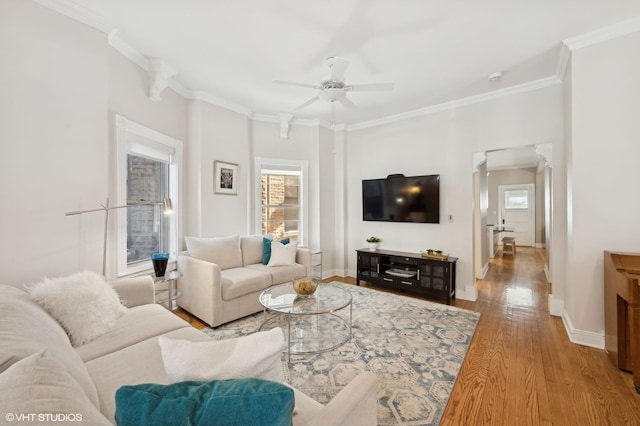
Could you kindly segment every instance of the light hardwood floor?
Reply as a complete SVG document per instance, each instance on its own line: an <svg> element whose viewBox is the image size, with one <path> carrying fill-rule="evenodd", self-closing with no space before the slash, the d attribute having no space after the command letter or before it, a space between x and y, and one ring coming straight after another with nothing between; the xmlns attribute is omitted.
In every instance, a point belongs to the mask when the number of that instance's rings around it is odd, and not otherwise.
<svg viewBox="0 0 640 426"><path fill-rule="evenodd" d="M476 302L453 300L452 305L482 313L482 315L441 421L441 425L627 425L640 425L640 397L633 388L631 375L617 369L609 360L604 351L574 344L569 341L561 319L549 315L547 301L550 285L546 283L543 268L544 250L518 247L515 260L509 256L492 259L485 279L478 282L479 297ZM180 309L176 313L200 329L207 326ZM326 281L334 280L354 284L355 278L334 277ZM365 283L368 287L385 290Z"/></svg>

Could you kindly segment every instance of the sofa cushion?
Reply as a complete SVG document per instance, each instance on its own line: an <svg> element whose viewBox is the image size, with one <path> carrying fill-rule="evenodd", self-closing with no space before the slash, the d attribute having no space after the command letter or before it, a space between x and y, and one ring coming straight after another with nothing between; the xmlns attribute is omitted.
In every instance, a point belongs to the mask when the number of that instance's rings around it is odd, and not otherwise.
<svg viewBox="0 0 640 426"><path fill-rule="evenodd" d="M191 380L204 381L254 377L269 380L284 381L284 377L281 359L285 344L284 334L279 327L268 331L258 332L233 339L193 342L186 340L160 336L159 340L165 371L172 382Z"/></svg>
<svg viewBox="0 0 640 426"><path fill-rule="evenodd" d="M247 235L240 237L241 243L241 248L244 266L251 264L258 263L262 262L263 250L263 235Z"/></svg>
<svg viewBox="0 0 640 426"><path fill-rule="evenodd" d="M170 382L165 372L157 336L123 349L92 360L86 363L86 367L94 381L97 389L100 403L100 410L111 422L115 422L114 418L115 410L115 401L114 396L118 388L125 384L157 383L162 384L169 384ZM186 327L164 334L172 338L196 341L212 339L210 337L192 327ZM166 315L172 315L167 310Z"/></svg>
<svg viewBox="0 0 640 426"><path fill-rule="evenodd" d="M276 266L289 266L295 263L298 242L283 243L278 241L273 241L271 244L271 257L267 265L271 267Z"/></svg>
<svg viewBox="0 0 640 426"><path fill-rule="evenodd" d="M9 425L13 420L7 416L11 414L28 414L37 416L31 421L43 424L73 424L112 425L90 401L82 388L67 371L61 362L50 355L47 350L44 349L15 363L0 375L0 412ZM13 421L17 420L14 416Z"/></svg>
<svg viewBox="0 0 640 426"><path fill-rule="evenodd" d="M238 234L233 236L211 238L189 237L185 237L186 246L191 256L206 261L217 264L222 270L239 267L243 266L243 262L240 244L240 238Z"/></svg>
<svg viewBox="0 0 640 426"><path fill-rule="evenodd" d="M294 390L283 384L254 378L213 381L209 382L182 382L166 386L154 384L145 384L134 386L124 386L116 392L116 420L118 425L123 426L130 425L134 426L166 424L203 425L262 425L285 426L291 425L294 405Z"/></svg>
<svg viewBox="0 0 640 426"><path fill-rule="evenodd" d="M271 286L272 282L271 275L251 268L235 268L222 271L222 300L231 300L243 295L263 290Z"/></svg>
<svg viewBox="0 0 640 426"><path fill-rule="evenodd" d="M119 295L105 280L103 276L91 271L85 271L63 277L55 278L46 278L29 288L30 296L63 326L69 336L73 346L79 346L92 340L106 332L127 309L120 303Z"/></svg>
<svg viewBox="0 0 640 426"><path fill-rule="evenodd" d="M273 284L284 283L292 281L295 277L303 277L307 275L306 266L297 263L289 266L283 266L271 267L260 264L248 265L247 268L266 273L271 275Z"/></svg>
<svg viewBox="0 0 640 426"><path fill-rule="evenodd" d="M132 345L152 337L161 335L167 332L190 326L187 322L175 315L167 315L167 310L159 304L147 304L128 309L127 313L119 319L109 331L96 339L82 346L76 347L76 351L80 354L81 358L85 362Z"/></svg>
<svg viewBox="0 0 640 426"><path fill-rule="evenodd" d="M263 248L262 263L266 266L269 262L271 257L272 251L272 242L274 241L271 237L267 236L268 237L263 237ZM287 237L279 241L283 244L289 244L291 240Z"/></svg>
<svg viewBox="0 0 640 426"><path fill-rule="evenodd" d="M10 286L0 285L0 373L16 362L43 349L48 349L49 354L59 361L83 390L92 404L99 407L97 390L89 374L78 353L74 350L64 329L48 314L41 307L35 303L25 291Z"/></svg>

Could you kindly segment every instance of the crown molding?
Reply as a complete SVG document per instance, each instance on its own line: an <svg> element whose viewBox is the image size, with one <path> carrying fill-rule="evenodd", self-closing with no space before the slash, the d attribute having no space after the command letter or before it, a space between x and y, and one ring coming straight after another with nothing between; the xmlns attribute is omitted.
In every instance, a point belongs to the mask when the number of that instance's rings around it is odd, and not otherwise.
<svg viewBox="0 0 640 426"><path fill-rule="evenodd" d="M303 119L293 117L290 122L291 125L315 127L319 126L331 129L332 125L327 121L319 118L313 119ZM267 114L260 114L256 113L251 116L252 121L268 123L279 124L280 120L277 115Z"/></svg>
<svg viewBox="0 0 640 426"><path fill-rule="evenodd" d="M136 49L119 36L119 29L116 28L109 32L107 39L109 45L130 60L146 71L149 71L149 62L148 58L143 55Z"/></svg>
<svg viewBox="0 0 640 426"><path fill-rule="evenodd" d="M563 42L571 51L579 49L619 37L636 32L640 31L640 16L605 27L577 36L565 39Z"/></svg>
<svg viewBox="0 0 640 426"><path fill-rule="evenodd" d="M561 80L559 81L564 81L569 65L571 58L571 51L567 45L564 42L560 44L560 49L558 57L558 61L556 71L556 76Z"/></svg>
<svg viewBox="0 0 640 426"><path fill-rule="evenodd" d="M116 25L105 17L94 12L82 5L78 1L72 0L32 0L33 2L57 12L70 18L78 21L107 34L117 27Z"/></svg>
<svg viewBox="0 0 640 426"><path fill-rule="evenodd" d="M358 130L396 122L437 113L449 110L479 103L511 96L518 94L529 92L556 85L561 83L557 76L551 76L545 78L501 89L472 96L419 109L385 117L375 120L367 121L347 126L347 130Z"/></svg>

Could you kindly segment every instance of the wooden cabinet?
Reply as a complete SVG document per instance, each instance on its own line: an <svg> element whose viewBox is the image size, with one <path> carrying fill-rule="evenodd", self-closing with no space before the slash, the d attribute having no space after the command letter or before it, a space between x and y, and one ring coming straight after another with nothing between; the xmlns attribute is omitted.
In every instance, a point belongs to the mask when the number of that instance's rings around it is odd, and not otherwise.
<svg viewBox="0 0 640 426"><path fill-rule="evenodd" d="M357 269L356 284L360 285L361 280L391 288L404 290L432 297L445 299L446 303L450 304L452 298L455 298L455 286L456 264L457 258L451 257L445 260L425 258L419 254L385 250L370 251L366 249L357 250Z"/></svg>
<svg viewBox="0 0 640 426"><path fill-rule="evenodd" d="M605 324L605 348L614 364L619 368L633 373L633 381L636 391L640 393L640 253L621 253L604 251L604 274Z"/></svg>

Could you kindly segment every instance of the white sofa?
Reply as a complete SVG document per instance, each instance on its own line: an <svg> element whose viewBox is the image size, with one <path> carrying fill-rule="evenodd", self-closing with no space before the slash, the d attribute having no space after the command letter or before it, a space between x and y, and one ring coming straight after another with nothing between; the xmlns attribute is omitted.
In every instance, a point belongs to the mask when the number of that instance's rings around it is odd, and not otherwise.
<svg viewBox="0 0 640 426"><path fill-rule="evenodd" d="M261 292L272 286L290 281L294 278L311 274L311 249L298 247L294 264L285 266L268 266L263 264L263 235L235 236L208 238L185 237L188 252L179 253L177 257L177 268L183 275L178 281L178 288L183 295L178 300L179 306L213 327L235 320L263 310L258 299Z"/></svg>
<svg viewBox="0 0 640 426"><path fill-rule="evenodd" d="M169 380L166 374L158 341L160 336L197 341L210 340L210 338L161 306L154 303L154 287L152 278L145 276L112 283L121 299L127 300L128 310L110 330L89 343L74 348L63 328L22 289L0 284L0 410L4 420L12 420L6 415L37 414L48 408L46 404L57 404L53 409L49 406L49 412L75 416L69 423L55 419L56 423L67 424L78 423L77 413L83 417L81 423L95 425L109 425L114 423L115 403L114 394L120 386L147 383L168 384ZM326 407L294 389L295 401L293 425L363 425L376 423L377 380L375 375L364 372L354 378ZM40 370L33 372L35 379L24 373L25 379L20 383L18 363L43 349L57 367L48 372ZM48 376L55 376L57 388L41 382ZM66 387L64 391L57 390L62 384ZM69 376L62 382L60 375Z"/></svg>

